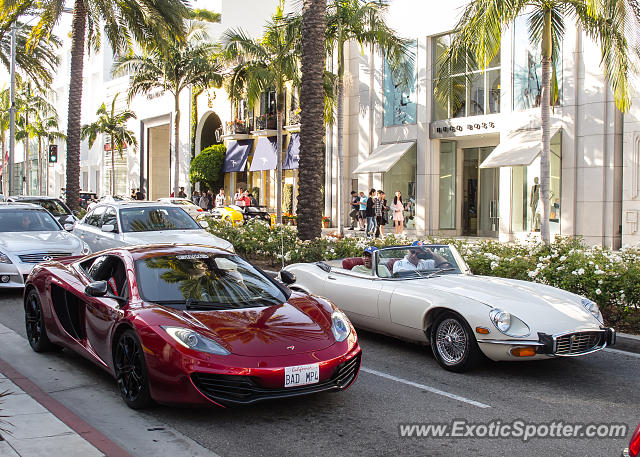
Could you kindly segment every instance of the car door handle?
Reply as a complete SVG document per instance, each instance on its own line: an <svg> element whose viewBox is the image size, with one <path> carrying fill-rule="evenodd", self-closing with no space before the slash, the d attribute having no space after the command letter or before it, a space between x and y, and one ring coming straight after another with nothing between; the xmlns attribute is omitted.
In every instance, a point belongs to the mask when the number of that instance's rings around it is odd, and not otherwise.
<svg viewBox="0 0 640 457"><path fill-rule="evenodd" d="M328 275L330 276L326 277L330 280L336 280L336 277Z"/></svg>

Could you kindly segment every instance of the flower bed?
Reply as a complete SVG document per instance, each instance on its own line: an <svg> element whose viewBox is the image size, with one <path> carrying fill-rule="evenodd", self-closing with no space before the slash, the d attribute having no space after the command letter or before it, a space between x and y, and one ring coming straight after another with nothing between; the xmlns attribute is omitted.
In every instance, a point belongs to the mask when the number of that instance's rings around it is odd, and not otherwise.
<svg viewBox="0 0 640 457"><path fill-rule="evenodd" d="M429 238L431 242L450 243L455 245L465 259L474 274L502 277L542 283L573 292L591 299L598 303L608 325L615 325L619 330L640 333L640 250L615 251L594 247L587 247L578 239L558 239L548 247L537 241L518 243L502 243L493 240L475 241ZM296 227L280 226L273 229L261 221L250 221L241 227L233 227L229 224L209 219L211 232L231 242L239 254L253 260L269 261L274 267L282 263L311 262L335 259L360 255L366 246L373 245L377 247L408 244L409 240L388 236L383 240L367 240L363 238L347 237L342 239L327 237L303 242L297 239Z"/></svg>

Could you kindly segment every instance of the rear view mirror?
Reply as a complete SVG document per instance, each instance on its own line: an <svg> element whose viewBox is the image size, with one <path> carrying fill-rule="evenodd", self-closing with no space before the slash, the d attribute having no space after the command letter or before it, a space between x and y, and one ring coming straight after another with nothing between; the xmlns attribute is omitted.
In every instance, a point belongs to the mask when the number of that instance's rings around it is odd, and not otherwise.
<svg viewBox="0 0 640 457"><path fill-rule="evenodd" d="M106 224L101 227L101 231L104 232L114 232L115 230L115 226L112 224Z"/></svg>
<svg viewBox="0 0 640 457"><path fill-rule="evenodd" d="M280 272L280 276L281 280L284 284L288 285L292 284L296 282L296 278L294 273L284 270Z"/></svg>
<svg viewBox="0 0 640 457"><path fill-rule="evenodd" d="M101 297L106 295L108 290L106 281L97 281L91 283L85 287L85 294L92 297Z"/></svg>

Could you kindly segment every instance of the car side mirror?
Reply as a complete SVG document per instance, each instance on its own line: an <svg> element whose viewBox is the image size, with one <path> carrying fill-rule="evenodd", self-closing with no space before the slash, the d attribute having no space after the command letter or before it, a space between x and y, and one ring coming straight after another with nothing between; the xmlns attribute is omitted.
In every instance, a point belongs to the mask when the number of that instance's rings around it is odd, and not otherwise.
<svg viewBox="0 0 640 457"><path fill-rule="evenodd" d="M296 278L295 274L285 270L284 270L280 272L280 278L283 283L287 285L290 285L296 282Z"/></svg>
<svg viewBox="0 0 640 457"><path fill-rule="evenodd" d="M102 297L106 295L108 290L107 281L97 281L91 283L85 287L85 294L92 297Z"/></svg>
<svg viewBox="0 0 640 457"><path fill-rule="evenodd" d="M111 224L104 224L106 225L102 225L101 230L103 232L114 232L115 230L115 225Z"/></svg>
<svg viewBox="0 0 640 457"><path fill-rule="evenodd" d="M199 223L201 227L205 229L209 227L209 225L207 221L205 220L200 220Z"/></svg>
<svg viewBox="0 0 640 457"><path fill-rule="evenodd" d="M64 229L67 231L71 232L74 228L74 224L72 223L65 223L64 225Z"/></svg>

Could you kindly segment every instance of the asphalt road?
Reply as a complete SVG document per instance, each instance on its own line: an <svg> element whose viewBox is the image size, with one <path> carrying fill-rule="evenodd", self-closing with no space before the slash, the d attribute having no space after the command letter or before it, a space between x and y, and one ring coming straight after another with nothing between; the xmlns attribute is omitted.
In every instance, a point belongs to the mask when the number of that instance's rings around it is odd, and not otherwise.
<svg viewBox="0 0 640 457"><path fill-rule="evenodd" d="M488 363L468 374L455 374L441 370L427 348L361 331L359 337L363 352L363 369L354 385L345 392L331 393L229 409L185 409L159 406L147 412L130 411L120 400L113 379L70 351L44 356L36 365L12 352L17 368L103 433L127 447L133 455L145 455L135 437L124 439L121 435L137 423L165 425L221 456L362 456L438 456L463 455L486 456L512 455L531 456L619 456L640 418L640 355L605 350L587 357L520 363ZM463 420L469 423L511 422L519 419L534 423L623 423L629 427L625 438L534 438L526 442L517 438L408 438L399 436L400 423L432 424ZM0 291L0 323L25 337L20 292ZM65 367L53 373L47 363ZM75 386L72 377L80 379Z"/></svg>

